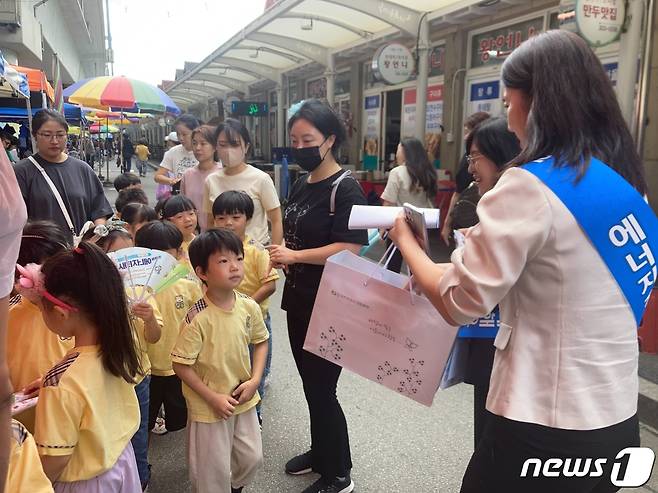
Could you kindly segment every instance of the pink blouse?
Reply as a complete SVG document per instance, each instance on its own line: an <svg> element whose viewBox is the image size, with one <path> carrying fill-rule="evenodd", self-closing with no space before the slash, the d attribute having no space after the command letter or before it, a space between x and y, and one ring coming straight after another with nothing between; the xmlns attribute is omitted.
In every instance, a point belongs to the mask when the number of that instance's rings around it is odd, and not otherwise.
<svg viewBox="0 0 658 493"><path fill-rule="evenodd" d="M633 416L637 410L638 380L638 356L637 327L631 308L601 258L564 204L535 176L518 167L505 172L494 189L484 195L476 208L481 222L467 232L465 247L455 250L452 256L452 264L440 282L440 292L449 313L456 322L465 323L488 313L500 303L501 327L494 343L497 348L486 406L490 412L514 420L565 429L586 430L610 426Z"/></svg>

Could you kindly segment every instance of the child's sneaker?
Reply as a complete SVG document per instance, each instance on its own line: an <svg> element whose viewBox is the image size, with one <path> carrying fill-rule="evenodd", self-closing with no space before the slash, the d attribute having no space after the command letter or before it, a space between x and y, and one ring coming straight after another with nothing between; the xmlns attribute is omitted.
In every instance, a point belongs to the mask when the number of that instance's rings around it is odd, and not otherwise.
<svg viewBox="0 0 658 493"><path fill-rule="evenodd" d="M158 417L157 419L156 417L156 422L154 428L151 430L153 434L159 435L163 435L169 432L166 428L165 422L163 418Z"/></svg>

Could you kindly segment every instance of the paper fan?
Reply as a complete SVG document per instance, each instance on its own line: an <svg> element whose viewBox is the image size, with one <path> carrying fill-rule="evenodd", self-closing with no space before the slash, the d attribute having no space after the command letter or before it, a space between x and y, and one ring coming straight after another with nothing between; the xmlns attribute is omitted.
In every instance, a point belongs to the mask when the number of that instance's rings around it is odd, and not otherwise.
<svg viewBox="0 0 658 493"><path fill-rule="evenodd" d="M107 254L117 267L123 279L124 285L131 290L132 294L130 302L142 301L146 296L144 292L147 290L153 292L179 264L175 257L162 251L138 247L130 247ZM144 287L138 291L137 287Z"/></svg>

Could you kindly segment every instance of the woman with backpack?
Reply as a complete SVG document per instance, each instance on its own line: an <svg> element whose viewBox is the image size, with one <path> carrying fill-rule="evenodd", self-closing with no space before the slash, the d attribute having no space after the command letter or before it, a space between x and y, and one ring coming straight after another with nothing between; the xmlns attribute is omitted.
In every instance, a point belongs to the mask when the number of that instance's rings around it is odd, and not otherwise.
<svg viewBox="0 0 658 493"><path fill-rule="evenodd" d="M336 395L337 384L342 368L303 349L312 311L326 260L343 249L357 253L368 240L365 230L348 230L349 216L353 205L366 205L365 196L357 181L337 163L335 156L346 138L345 128L331 107L318 100L308 100L301 105L288 122L293 157L296 163L308 173L299 178L292 187L284 213L283 221L285 245L272 245L268 247L272 264L278 267L286 267L286 279L281 307L286 310L289 336L293 356L302 381L310 415L311 449L289 460L285 467L286 474L297 475L314 472L322 476L303 493L338 492L349 493L355 488L350 473L352 465L347 423Z"/></svg>

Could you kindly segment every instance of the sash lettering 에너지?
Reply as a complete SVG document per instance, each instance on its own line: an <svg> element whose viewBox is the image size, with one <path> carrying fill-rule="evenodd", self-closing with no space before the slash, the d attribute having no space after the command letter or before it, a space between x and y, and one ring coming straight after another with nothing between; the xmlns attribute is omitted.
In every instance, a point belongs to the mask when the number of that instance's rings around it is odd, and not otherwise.
<svg viewBox="0 0 658 493"><path fill-rule="evenodd" d="M654 285L658 277L658 269L654 252L658 252L658 219L651 208L637 190L610 167L592 156L587 170L581 178L577 179L577 170L569 166L556 166L554 157L546 157L521 166L526 170L539 178L567 207L590 240L615 279L629 304L639 326ZM606 192L614 192L614 200L610 200L611 194Z"/></svg>

